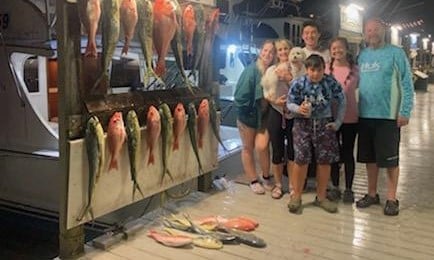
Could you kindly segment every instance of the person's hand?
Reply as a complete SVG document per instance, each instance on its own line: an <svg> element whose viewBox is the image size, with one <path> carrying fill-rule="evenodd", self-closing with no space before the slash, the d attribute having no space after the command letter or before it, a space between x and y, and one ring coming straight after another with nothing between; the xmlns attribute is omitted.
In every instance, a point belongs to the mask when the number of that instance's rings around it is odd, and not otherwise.
<svg viewBox="0 0 434 260"><path fill-rule="evenodd" d="M397 122L397 126L400 127L407 125L409 122L409 118L404 117L402 116L398 116Z"/></svg>
<svg viewBox="0 0 434 260"><path fill-rule="evenodd" d="M284 107L286 103L287 97L286 95L282 95L276 99L275 104L278 106L280 106Z"/></svg>
<svg viewBox="0 0 434 260"><path fill-rule="evenodd" d="M298 112L300 114L305 117L309 118L311 116L311 112L312 106L311 108L311 103L305 100L300 106Z"/></svg>
<svg viewBox="0 0 434 260"><path fill-rule="evenodd" d="M338 130L337 127L336 123L332 122L328 123L325 125L326 129L332 130L336 132Z"/></svg>

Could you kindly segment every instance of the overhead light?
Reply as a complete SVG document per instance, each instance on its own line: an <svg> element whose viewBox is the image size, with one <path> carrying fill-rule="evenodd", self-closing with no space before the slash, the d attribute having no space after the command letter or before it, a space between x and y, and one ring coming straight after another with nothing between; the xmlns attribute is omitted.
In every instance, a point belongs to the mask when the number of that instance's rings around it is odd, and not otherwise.
<svg viewBox="0 0 434 260"><path fill-rule="evenodd" d="M357 4L353 3L350 4L346 7L348 8L352 8L356 9L360 11L363 11L364 9L363 7Z"/></svg>

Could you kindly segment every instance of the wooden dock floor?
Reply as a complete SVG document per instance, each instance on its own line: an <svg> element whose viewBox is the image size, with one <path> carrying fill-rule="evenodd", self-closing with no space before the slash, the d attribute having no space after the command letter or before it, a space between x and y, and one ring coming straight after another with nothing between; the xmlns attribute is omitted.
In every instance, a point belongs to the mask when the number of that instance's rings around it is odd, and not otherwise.
<svg viewBox="0 0 434 260"><path fill-rule="evenodd" d="M254 195L246 185L236 184L229 190L208 194L196 192L182 199L168 203L166 209L160 209L143 217L146 228L128 240L123 241L105 250L97 249L86 245L86 254L80 259L99 259L103 260L128 259L241 259L363 259L434 259L434 100L434 86L430 85L428 92L416 92L415 107L410 125L403 129L401 144L401 174L398 192L401 208L400 216L390 217L382 215L385 198L385 174L381 174L379 182L381 206L373 206L367 209L358 209L353 205L339 204L339 213L329 214L311 204L315 196L312 192L303 194L304 211L301 215L289 214L286 205L288 198L287 194L280 200L273 200L268 193L264 195ZM167 208L180 213L187 213L193 217L220 215L229 217L243 215L257 219L261 225L253 232L267 242L267 247L260 249L242 245L226 245L220 250L212 250L195 247L178 249L166 247L145 236L147 229L152 226L160 227L163 215L170 213ZM358 164L354 184L355 198L361 198L366 191L366 172L363 165Z"/></svg>

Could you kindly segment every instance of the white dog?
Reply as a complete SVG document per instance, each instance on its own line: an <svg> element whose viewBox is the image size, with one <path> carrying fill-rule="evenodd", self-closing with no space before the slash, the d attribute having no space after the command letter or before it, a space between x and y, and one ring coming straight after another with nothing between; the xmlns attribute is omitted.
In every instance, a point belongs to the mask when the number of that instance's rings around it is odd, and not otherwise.
<svg viewBox="0 0 434 260"><path fill-rule="evenodd" d="M263 76L261 80L261 84L263 87L264 93L264 97L271 100L275 100L282 95L286 95L287 90L288 86L286 82L279 82L278 76L276 72L278 70L290 70L292 75L293 79L297 78L305 74L305 70L304 61L306 59L306 55L302 48L298 47L293 47L288 55L289 61L285 63L281 63L273 68L269 68Z"/></svg>

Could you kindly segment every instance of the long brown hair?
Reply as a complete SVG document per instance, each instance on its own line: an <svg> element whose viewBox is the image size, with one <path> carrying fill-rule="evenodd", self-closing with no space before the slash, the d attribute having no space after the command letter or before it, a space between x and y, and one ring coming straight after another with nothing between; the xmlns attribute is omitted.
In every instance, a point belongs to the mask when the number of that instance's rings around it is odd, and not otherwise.
<svg viewBox="0 0 434 260"><path fill-rule="evenodd" d="M347 39L343 37L337 37L333 39L332 39L330 43L330 48L334 42L340 42L345 46L346 52L346 61L348 62L350 70L343 84L344 84L345 86L348 81L353 75L353 71L355 64L353 57L348 51L349 51L349 44ZM331 75L333 75L334 64L335 58L332 57L329 66L329 70Z"/></svg>

